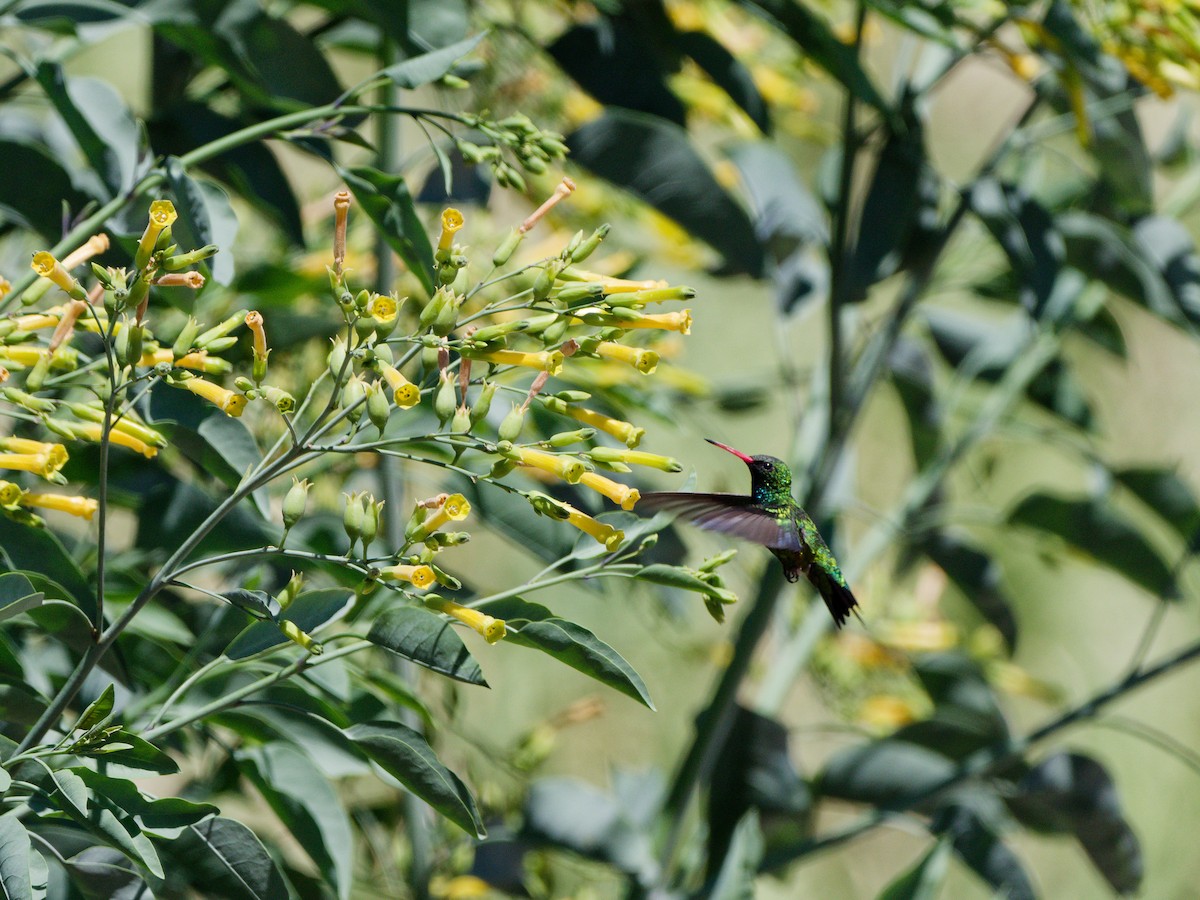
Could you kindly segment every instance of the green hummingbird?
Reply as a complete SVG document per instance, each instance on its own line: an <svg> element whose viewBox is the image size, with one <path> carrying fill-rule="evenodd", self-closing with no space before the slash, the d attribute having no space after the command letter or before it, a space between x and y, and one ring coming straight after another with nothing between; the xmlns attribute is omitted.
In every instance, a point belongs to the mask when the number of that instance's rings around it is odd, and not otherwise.
<svg viewBox="0 0 1200 900"><path fill-rule="evenodd" d="M782 564L788 582L796 582L803 573L822 597L837 626L841 627L858 605L833 555L820 535L813 520L791 497L791 470L783 461L768 455L750 456L720 442L707 440L712 444L733 454L747 464L751 475L751 493L747 495L725 493L651 492L640 496L639 509L671 511L682 515L701 528L734 535L766 546Z"/></svg>

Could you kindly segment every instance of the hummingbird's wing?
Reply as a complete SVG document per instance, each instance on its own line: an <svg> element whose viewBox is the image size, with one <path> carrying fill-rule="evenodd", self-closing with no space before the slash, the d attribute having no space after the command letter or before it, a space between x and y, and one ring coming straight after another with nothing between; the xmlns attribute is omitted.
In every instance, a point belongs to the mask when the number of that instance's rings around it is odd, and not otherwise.
<svg viewBox="0 0 1200 900"><path fill-rule="evenodd" d="M668 511L689 519L693 524L705 529L734 535L772 548L801 550L797 526L792 516L786 514L781 518L757 505L750 496L724 493L668 492L651 492L642 495L638 503L638 510Z"/></svg>

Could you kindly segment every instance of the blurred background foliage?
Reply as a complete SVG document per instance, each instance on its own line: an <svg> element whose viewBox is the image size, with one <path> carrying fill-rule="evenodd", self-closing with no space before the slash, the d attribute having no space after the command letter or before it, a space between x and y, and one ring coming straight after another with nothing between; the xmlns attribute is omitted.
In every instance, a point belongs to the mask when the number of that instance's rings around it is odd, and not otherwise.
<svg viewBox="0 0 1200 900"><path fill-rule="evenodd" d="M733 581L746 602L719 628L669 588L605 593L565 587L555 608L604 633L642 672L660 707L656 714L515 654L488 656L489 693L422 678L416 688L380 673L395 696L414 689L438 714L441 753L458 762L494 821L491 840L473 848L414 811L341 783L353 834L355 896L469 895L483 887L538 896L938 896L1188 896L1197 876L1186 812L1200 803L1200 716L1188 661L1200 654L1192 559L1200 532L1195 463L1200 268L1193 237L1200 180L1191 115L1199 65L1193 4L945 2L452 2L26 2L4 4L0 139L3 272L12 273L93 207L123 196L154 157L181 154L266 118L331 102L379 67L487 33L468 64L404 101L444 109L521 113L566 133L579 191L556 212L550 254L576 229L616 222L608 261L614 272L668 276L698 285L695 334L665 375L671 391L642 398L612 379L611 403L658 416L659 446L695 465L700 489L741 490L744 475L698 441L704 435L793 462L799 499L823 526L861 600L866 624L835 635L805 589L786 589L773 563L747 548ZM444 203L490 210L497 237L529 208L408 119L400 131L305 128L214 156L201 167L211 240L238 249L214 274L213 314L249 296L300 355L326 328L307 300L324 278L327 199L339 179L321 160L366 161L401 175L427 223ZM220 722L246 754L214 768L188 760L189 791L254 825L303 896L329 893L261 774L272 749L307 740L261 718ZM482 592L495 569L531 574L569 549L472 495L496 532L471 546L470 580ZM668 562L725 547L713 537L683 531L660 542ZM351 269L392 271L377 247L351 241ZM545 196L561 173L530 177L529 196ZM403 294L423 290L412 267L397 276Z"/></svg>

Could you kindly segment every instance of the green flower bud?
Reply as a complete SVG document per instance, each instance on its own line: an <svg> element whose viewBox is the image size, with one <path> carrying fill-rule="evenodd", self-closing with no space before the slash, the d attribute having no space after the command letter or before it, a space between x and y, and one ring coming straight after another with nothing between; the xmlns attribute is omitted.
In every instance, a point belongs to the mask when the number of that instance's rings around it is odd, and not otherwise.
<svg viewBox="0 0 1200 900"><path fill-rule="evenodd" d="M287 609L298 595L302 587L304 580L303 574L295 571L293 571L290 579L276 599L281 612Z"/></svg>
<svg viewBox="0 0 1200 900"><path fill-rule="evenodd" d="M212 351L211 342L227 336L236 328L245 322L246 311L242 310L232 315L222 322L199 335L194 343L196 347Z"/></svg>
<svg viewBox="0 0 1200 900"><path fill-rule="evenodd" d="M443 337L447 335L457 326L459 310L463 298L453 294L451 298L441 308L431 327L431 331L436 335Z"/></svg>
<svg viewBox="0 0 1200 900"><path fill-rule="evenodd" d="M374 345L371 349L371 362L373 366L380 361L389 365L394 365L394 357L390 344L380 342Z"/></svg>
<svg viewBox="0 0 1200 900"><path fill-rule="evenodd" d="M280 413L287 413L292 411L295 407L295 399L293 395L282 389L274 386L266 385L259 389L262 395L266 400L274 405Z"/></svg>
<svg viewBox="0 0 1200 900"><path fill-rule="evenodd" d="M507 263L523 239L525 233L515 228L514 227L497 248L493 256L493 262L494 266L499 267Z"/></svg>
<svg viewBox="0 0 1200 900"><path fill-rule="evenodd" d="M238 339L232 336L215 338L210 340L205 348L209 354L217 354L236 346Z"/></svg>
<svg viewBox="0 0 1200 900"><path fill-rule="evenodd" d="M604 296L604 284L596 282L575 284L561 288L556 295L556 300L569 305L582 302L593 303Z"/></svg>
<svg viewBox="0 0 1200 900"><path fill-rule="evenodd" d="M379 531L383 503L376 500L369 494L364 497L363 516L363 522L361 538L364 557L370 545L375 539Z"/></svg>
<svg viewBox="0 0 1200 900"><path fill-rule="evenodd" d="M580 263L589 257L606 237L611 229L610 225L606 223L597 228L592 234L573 249L571 253L571 263Z"/></svg>
<svg viewBox="0 0 1200 900"><path fill-rule="evenodd" d="M592 395L588 392L577 390L563 390L554 394L553 398L568 403L578 403L586 401L590 399Z"/></svg>
<svg viewBox="0 0 1200 900"><path fill-rule="evenodd" d="M540 269L535 279L533 287L533 297L538 300L544 300L548 298L555 282L563 267L560 260L551 260Z"/></svg>
<svg viewBox="0 0 1200 900"><path fill-rule="evenodd" d="M160 268L168 272L180 271L191 267L215 255L218 251L218 245L210 244L181 255L172 255L172 251L168 250L161 262Z"/></svg>
<svg viewBox="0 0 1200 900"><path fill-rule="evenodd" d="M458 406L451 420L450 432L454 434L464 434L469 432L473 421L470 408L465 406Z"/></svg>
<svg viewBox="0 0 1200 900"><path fill-rule="evenodd" d="M441 313L443 308L447 304L452 293L448 293L444 288L439 288L421 310L418 319L421 330L431 327Z"/></svg>
<svg viewBox="0 0 1200 900"><path fill-rule="evenodd" d="M456 546L469 542L471 538L470 532L435 532L426 540L426 544L433 541L440 548Z"/></svg>
<svg viewBox="0 0 1200 900"><path fill-rule="evenodd" d="M200 323L194 318L189 316L183 328L180 332L172 346L173 359L178 360L189 353L193 348L200 331Z"/></svg>
<svg viewBox="0 0 1200 900"><path fill-rule="evenodd" d="M516 441L519 437L523 428L526 411L514 403L512 410L505 417L498 428L498 436L504 441Z"/></svg>
<svg viewBox="0 0 1200 900"><path fill-rule="evenodd" d="M566 432L561 432L551 436L547 442L551 447L559 448L586 441L591 439L596 433L595 429L589 428L585 428Z"/></svg>
<svg viewBox="0 0 1200 900"><path fill-rule="evenodd" d="M327 358L329 369L335 379L339 378L342 374L342 370L347 358L347 348L344 340L340 338L334 340L331 350Z"/></svg>
<svg viewBox="0 0 1200 900"><path fill-rule="evenodd" d="M56 407L55 403L48 399L40 398L14 387L3 387L0 392L5 398L31 412L39 414L53 413Z"/></svg>
<svg viewBox="0 0 1200 900"><path fill-rule="evenodd" d="M119 365L124 366L130 365L130 333L131 329L127 325L117 332L114 343L114 354ZM31 384L27 381L27 385L34 390L38 390L40 386ZM134 360L134 364L140 359L140 356ZM43 360L39 359L39 363Z"/></svg>
<svg viewBox="0 0 1200 900"><path fill-rule="evenodd" d="M471 340L481 344L492 342L511 334L525 332L530 326L530 321L526 319L519 319L503 323L482 327L471 335Z"/></svg>
<svg viewBox="0 0 1200 900"><path fill-rule="evenodd" d="M566 317L559 317L555 322L551 324L542 332L541 337L544 345L548 347L560 344L565 336L571 325L570 319Z"/></svg>
<svg viewBox="0 0 1200 900"><path fill-rule="evenodd" d="M504 477L515 469L517 464L514 460L506 458L502 458L495 461L489 474L490 478L497 479Z"/></svg>

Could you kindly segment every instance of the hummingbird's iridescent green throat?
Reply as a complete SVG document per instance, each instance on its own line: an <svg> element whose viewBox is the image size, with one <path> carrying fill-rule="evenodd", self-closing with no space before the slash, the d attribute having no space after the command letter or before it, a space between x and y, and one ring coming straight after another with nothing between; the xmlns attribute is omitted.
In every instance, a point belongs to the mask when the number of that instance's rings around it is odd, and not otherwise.
<svg viewBox="0 0 1200 900"><path fill-rule="evenodd" d="M751 494L655 492L642 495L638 509L667 510L684 515L700 527L741 537L766 546L781 561L786 579L795 583L803 573L818 591L839 628L858 605L835 559L809 516L791 497L791 471L782 460L766 455L751 456L717 441L709 440L711 444L733 454L747 464L751 475Z"/></svg>

